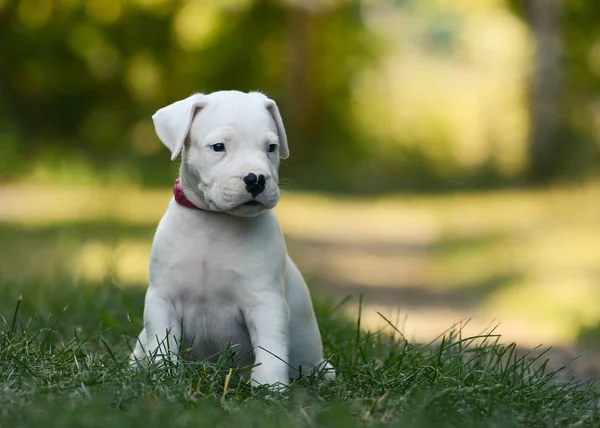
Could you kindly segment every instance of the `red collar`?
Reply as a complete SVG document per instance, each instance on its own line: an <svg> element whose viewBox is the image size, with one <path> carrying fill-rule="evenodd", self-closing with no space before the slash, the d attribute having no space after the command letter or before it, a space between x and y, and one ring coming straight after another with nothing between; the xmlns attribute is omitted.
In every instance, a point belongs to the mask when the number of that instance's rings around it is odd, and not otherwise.
<svg viewBox="0 0 600 428"><path fill-rule="evenodd" d="M199 209L201 208L199 208L187 199L181 186L180 179L181 178L177 178L175 181L174 186L173 193L175 201L180 205L182 205L190 208Z"/></svg>

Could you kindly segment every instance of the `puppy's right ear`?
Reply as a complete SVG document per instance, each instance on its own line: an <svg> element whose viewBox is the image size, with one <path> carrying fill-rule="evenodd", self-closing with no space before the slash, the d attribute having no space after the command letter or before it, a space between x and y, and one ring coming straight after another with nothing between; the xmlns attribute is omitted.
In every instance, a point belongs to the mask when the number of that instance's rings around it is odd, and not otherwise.
<svg viewBox="0 0 600 428"><path fill-rule="evenodd" d="M171 160L175 160L183 149L184 143L189 131L195 114L197 110L205 105L205 95L198 93L160 109L152 116L156 133L161 141L172 153Z"/></svg>

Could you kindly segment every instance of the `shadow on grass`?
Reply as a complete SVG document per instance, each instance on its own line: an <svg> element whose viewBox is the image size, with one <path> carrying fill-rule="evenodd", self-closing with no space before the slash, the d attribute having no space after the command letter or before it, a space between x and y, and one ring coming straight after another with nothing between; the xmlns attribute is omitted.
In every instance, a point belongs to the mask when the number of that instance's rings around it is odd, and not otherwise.
<svg viewBox="0 0 600 428"><path fill-rule="evenodd" d="M431 255L437 253L459 251L457 250L483 248L487 245L503 240L503 236L496 234L486 234L482 235L459 237L443 237L433 242L414 242L414 239L404 241L397 239L393 241L366 241L362 239L352 239L352 236L345 236L337 238L328 237L323 239L308 238L296 236L286 238L289 248L296 253L318 251L335 253L358 250L378 256L400 255Z"/></svg>
<svg viewBox="0 0 600 428"><path fill-rule="evenodd" d="M363 293L365 303L384 306L401 307L439 309L443 308L458 309L475 309L489 297L517 279L518 275L499 275L480 280L474 283L449 284L445 289L433 289L417 284L409 286L404 285L398 288L382 286L375 286L367 284L361 285L352 285L319 283L319 291L338 298L349 295L357 297Z"/></svg>
<svg viewBox="0 0 600 428"><path fill-rule="evenodd" d="M2 246L17 240L32 239L53 239L59 236L66 235L70 235L89 239L93 238L98 239L113 239L121 237L136 238L147 238L151 239L155 230L155 226L150 227L144 224L130 223L111 220L105 221L83 221L67 223L58 223L50 225L39 226L33 225L28 226L11 223L4 223L0 222L0 241Z"/></svg>
<svg viewBox="0 0 600 428"><path fill-rule="evenodd" d="M144 251L148 250L156 227L115 221L85 221L38 227L0 223L0 282L1 312L6 315L6 296L13 303L23 288L26 299L33 300L43 308L50 301L56 301L63 295L79 295L80 302L102 298L102 293L116 294L129 301L128 295L136 295L135 301L141 301L147 284L134 280L122 280L111 271L114 264L136 269L144 275L147 270L147 256ZM501 238L490 236L442 240L431 245L397 242L368 243L357 240L307 239L299 237L288 238L290 252L304 271L316 295L328 296L338 301L349 295L365 294L365 303L410 308L436 308L469 309L475 308L491 295L518 278L518 273L497 272L471 282L449 279L444 287L432 287L420 281L419 275L412 277L408 271L416 264L412 257L427 257L433 253L459 251L464 248L477 249ZM373 277L371 283L364 280L347 281L328 275L331 267L328 257L340 257L355 250L367 255L377 262L386 257L392 260L394 271L378 271L390 280L387 286L381 285ZM125 261L114 251L106 262L99 256L90 256L98 265L98 275L93 278L78 273L78 258L88 243L101 243L111 252L111 247L124 242L139 242L144 248L133 262ZM310 272L310 260L316 253L318 265L316 271ZM70 301L61 301L59 307L66 307ZM98 295L88 290L101 290ZM24 310L29 305L25 299ZM406 264L398 266L398 262Z"/></svg>
<svg viewBox="0 0 600 428"><path fill-rule="evenodd" d="M43 332L48 326L55 326L53 334L60 343L76 335L85 340L102 331L105 338L111 342L120 342L124 336L134 338L141 330L145 288L141 286L120 287L107 281L98 283L83 282L75 283L69 277L50 281L33 281L28 283L0 282L0 315L10 326L15 321L17 326L28 326L33 329L39 329Z"/></svg>

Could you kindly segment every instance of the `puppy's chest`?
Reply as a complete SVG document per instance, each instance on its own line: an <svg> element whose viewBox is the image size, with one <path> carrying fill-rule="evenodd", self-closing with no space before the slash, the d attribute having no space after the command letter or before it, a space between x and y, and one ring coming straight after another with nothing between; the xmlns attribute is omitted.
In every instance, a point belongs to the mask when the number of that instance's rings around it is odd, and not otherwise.
<svg viewBox="0 0 600 428"><path fill-rule="evenodd" d="M275 286L281 281L285 258L285 247L282 243L256 233L237 233L227 229L209 229L205 227L186 232L180 231L174 232L168 228L159 227L153 244L150 267L150 275L151 285L167 286L175 294L186 295L192 298L229 301L238 299L249 293L259 292L265 287Z"/></svg>
<svg viewBox="0 0 600 428"><path fill-rule="evenodd" d="M244 257L234 254L219 251L211 252L209 247L184 254L173 255L170 261L165 261L171 268L173 281L174 291L198 302L212 302L219 301L224 302L237 301L247 294L257 291L276 277L277 267L271 265L257 253L250 253Z"/></svg>
<svg viewBox="0 0 600 428"><path fill-rule="evenodd" d="M283 283L286 255L285 244L276 220L271 212L252 219L239 219L226 215L216 215L183 208L172 204L159 224L152 247L150 267L150 287L157 290L168 299L188 301L216 306L233 304L243 308L252 307L258 300L274 291L283 293Z"/></svg>
<svg viewBox="0 0 600 428"><path fill-rule="evenodd" d="M202 298L187 298L179 301L179 314L183 329L183 338L185 345L191 352L191 356L198 359L205 359L216 355L224 350L227 346L232 345L236 353L245 354L251 349L250 340L248 332L241 309L231 302L220 302Z"/></svg>

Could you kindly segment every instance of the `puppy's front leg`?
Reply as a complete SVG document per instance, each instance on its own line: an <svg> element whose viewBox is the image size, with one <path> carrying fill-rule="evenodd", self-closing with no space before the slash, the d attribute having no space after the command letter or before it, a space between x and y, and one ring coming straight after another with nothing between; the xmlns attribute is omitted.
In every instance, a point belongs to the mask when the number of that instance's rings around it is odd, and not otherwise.
<svg viewBox="0 0 600 428"><path fill-rule="evenodd" d="M283 296L274 293L261 297L261 301L244 311L244 317L254 351L256 367L252 371L253 384L276 384L287 385L289 381L288 376L289 343L288 334L288 325L289 319L287 305Z"/></svg>
<svg viewBox="0 0 600 428"><path fill-rule="evenodd" d="M181 338L181 322L176 315L172 302L165 298L149 291L146 297L144 316L145 343L141 343L147 356L159 361L168 359L175 363L177 362Z"/></svg>

